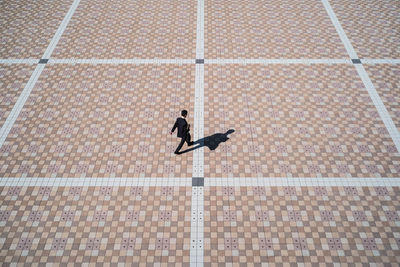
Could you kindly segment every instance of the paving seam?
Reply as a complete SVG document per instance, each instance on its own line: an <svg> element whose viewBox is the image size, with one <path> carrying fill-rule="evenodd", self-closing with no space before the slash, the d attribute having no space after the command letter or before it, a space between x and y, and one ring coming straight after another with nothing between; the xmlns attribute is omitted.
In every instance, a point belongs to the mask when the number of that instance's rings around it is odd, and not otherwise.
<svg viewBox="0 0 400 267"><path fill-rule="evenodd" d="M367 177L363 178L351 177L263 177L253 177L213 178L207 177L204 180L204 186L193 186L193 188L234 186L232 187L251 186L257 186L276 187L287 186L310 187L326 186L328 187L345 186L366 187L370 186L396 187L400 187L400 177ZM17 186L21 187L36 186L62 187L71 186L108 186L112 187L139 186L146 187L155 186L192 187L192 177L172 178L167 179L160 177L157 178L143 177L138 178L132 177L127 178L123 177L81 177L18 177L14 178L8 177L0 177L0 187L9 186Z"/></svg>
<svg viewBox="0 0 400 267"><path fill-rule="evenodd" d="M362 65L360 60L360 63L354 64L359 76L364 84L365 88L368 92L371 99L380 116L380 117L388 131L391 138L396 147L398 153L400 153L400 134L376 90L365 69ZM321 0L327 12L339 35L341 40L347 51L351 59L359 59L352 45L342 27L331 6L328 0Z"/></svg>
<svg viewBox="0 0 400 267"><path fill-rule="evenodd" d="M38 64L31 76L25 87L21 93L16 103L7 118L6 121L0 130L0 147L2 146L8 134L17 118L36 83L46 64ZM44 59L48 59L53 51L71 18L78 5L81 0L75 0L71 6L68 12L61 23L42 57Z"/></svg>

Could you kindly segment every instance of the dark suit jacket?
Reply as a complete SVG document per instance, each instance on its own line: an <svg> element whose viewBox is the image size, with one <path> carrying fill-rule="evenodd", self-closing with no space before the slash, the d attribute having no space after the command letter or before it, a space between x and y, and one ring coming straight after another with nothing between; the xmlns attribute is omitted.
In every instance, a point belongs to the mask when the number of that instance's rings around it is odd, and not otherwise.
<svg viewBox="0 0 400 267"><path fill-rule="evenodd" d="M175 123L171 131L172 132L174 132L176 128L178 128L177 135L177 137L183 138L185 135L189 130L188 124L186 120L184 118L178 117L180 118L177 118Z"/></svg>

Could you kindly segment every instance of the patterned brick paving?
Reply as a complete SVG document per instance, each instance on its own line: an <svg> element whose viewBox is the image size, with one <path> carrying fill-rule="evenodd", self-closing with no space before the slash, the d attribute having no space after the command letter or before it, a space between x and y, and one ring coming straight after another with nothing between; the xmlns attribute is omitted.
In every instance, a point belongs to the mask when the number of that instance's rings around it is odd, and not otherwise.
<svg viewBox="0 0 400 267"><path fill-rule="evenodd" d="M43 54L54 35L59 25L66 14L73 1L49 0L34 1L24 0L12 0L10 1L2 1L0 4L0 58L40 58Z"/></svg>
<svg viewBox="0 0 400 267"><path fill-rule="evenodd" d="M300 64L208 64L210 59L343 59L352 62L321 0L294 1L212 1L111 1L89 0L75 1L76 11L72 1L0 1L0 184L0 262L4 265L94 265L98 264L151 266L262 266L266 264L283 266L295 263L307 266L364 265L397 266L400 261L400 189L386 184L400 178L400 156L396 146L396 133L389 134L353 64ZM367 64L362 58L400 59L398 1L361 1L329 0L330 4L388 112L396 127L400 131L399 67L394 64ZM193 125L204 125L204 143L204 155L190 149L178 156L172 154L180 140L168 134L181 109L189 110L188 122ZM58 29L62 33L47 64L35 70L37 64L28 65L8 59L40 59ZM281 183L299 181L303 186L265 186L269 180ZM111 62L71 63L75 59L121 59ZM197 176L192 188L185 183L196 173L202 173L198 167L204 167L204 178ZM178 59L188 59L193 63L183 65L171 62ZM37 77L31 73L40 73L31 90L27 80ZM357 181L378 183L378 187L358 185ZM72 16L63 29L60 24L68 13ZM15 123L9 115L13 107L18 114ZM64 64L54 64L53 59L67 59ZM147 63L134 62L133 59L148 59ZM311 183L327 181L328 187ZM192 136L200 134L192 126ZM201 105L204 85L204 107ZM202 53L204 28L204 60ZM354 186L343 186L346 181Z"/></svg>

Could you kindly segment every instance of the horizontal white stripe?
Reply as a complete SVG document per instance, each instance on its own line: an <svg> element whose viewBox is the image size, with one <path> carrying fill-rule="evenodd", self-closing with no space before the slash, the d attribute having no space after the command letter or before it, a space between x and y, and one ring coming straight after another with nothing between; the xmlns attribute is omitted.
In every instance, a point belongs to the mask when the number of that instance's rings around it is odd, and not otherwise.
<svg viewBox="0 0 400 267"><path fill-rule="evenodd" d="M400 64L400 59L361 59L361 63L364 64Z"/></svg>
<svg viewBox="0 0 400 267"><path fill-rule="evenodd" d="M265 64L263 65L272 64L352 64L352 63L351 59L206 59L204 64L243 64L241 65L250 64Z"/></svg>
<svg viewBox="0 0 400 267"><path fill-rule="evenodd" d="M282 177L264 177L254 178L246 177L226 178L204 178L204 186L258 186L272 187L277 186L297 186L301 187L326 186L352 186L361 187L381 186L396 187L400 186L400 177L390 178L369 178L320 177L292 178ZM59 177L53 178L42 177L36 178L29 177L19 178L6 178L4 177L0 179L0 186L49 186L53 187L72 186L108 186L112 187L129 186L168 186L185 187L192 186L192 178L149 178L151 177L129 178L64 178Z"/></svg>
<svg viewBox="0 0 400 267"><path fill-rule="evenodd" d="M57 59L51 58L48 63L51 64L195 64L195 60L193 59Z"/></svg>
<svg viewBox="0 0 400 267"><path fill-rule="evenodd" d="M150 178L146 177L134 178L62 178L58 177L54 178L42 178L44 177L36 178L29 177L23 178L6 178L2 177L4 178L0 178L0 186L49 186L53 187L74 186L108 186L112 187L129 186L178 186L176 187L184 186L182 187L192 186L192 178Z"/></svg>
<svg viewBox="0 0 400 267"><path fill-rule="evenodd" d="M0 59L0 64L28 64L32 65L34 64L38 64L39 60L40 59Z"/></svg>
<svg viewBox="0 0 400 267"><path fill-rule="evenodd" d="M265 177L260 178L204 178L204 186L260 186L273 187L278 186L282 187L287 186L311 187L316 186L354 186L358 187L381 186L391 186L396 187L400 186L400 178L339 178L330 178L326 177L318 178L314 177L304 178L287 178Z"/></svg>

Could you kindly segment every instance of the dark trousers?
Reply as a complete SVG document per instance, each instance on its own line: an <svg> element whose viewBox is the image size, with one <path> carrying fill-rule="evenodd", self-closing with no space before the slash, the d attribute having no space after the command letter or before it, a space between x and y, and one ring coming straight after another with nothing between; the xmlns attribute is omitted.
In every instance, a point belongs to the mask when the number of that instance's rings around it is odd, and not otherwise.
<svg viewBox="0 0 400 267"><path fill-rule="evenodd" d="M190 144L191 140L191 136L189 132L187 132L186 136L185 136L181 138L181 142L180 143L175 151L177 154L182 147L185 141L186 141L188 145Z"/></svg>

